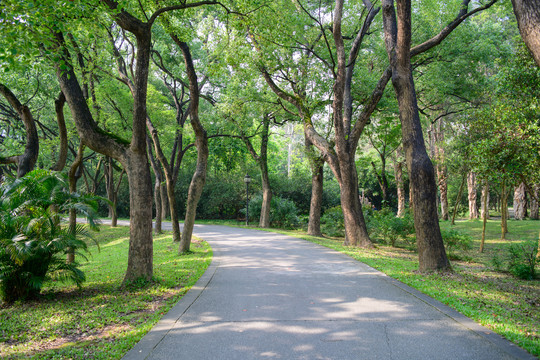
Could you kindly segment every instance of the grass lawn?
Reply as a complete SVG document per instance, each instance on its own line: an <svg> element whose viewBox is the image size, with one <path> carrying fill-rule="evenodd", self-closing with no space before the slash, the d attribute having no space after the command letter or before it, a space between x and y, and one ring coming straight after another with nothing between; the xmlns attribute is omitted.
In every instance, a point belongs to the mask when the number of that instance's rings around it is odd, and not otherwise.
<svg viewBox="0 0 540 360"><path fill-rule="evenodd" d="M45 286L40 300L0 308L0 359L32 358L37 359L119 359L141 339L157 322L195 283L208 267L212 257L212 251L206 242L195 240L192 244L192 254L177 256L177 245L172 242L172 234L154 235L154 283L144 286L133 284L127 288L120 287L126 269L129 238L129 227L111 228L103 225L101 231L95 234L101 250L94 246L90 247L91 254L88 263L80 258L87 280L80 290L70 284L50 283Z"/></svg>
<svg viewBox="0 0 540 360"><path fill-rule="evenodd" d="M500 240L500 221L492 220L488 222L484 254L478 253L482 229L482 221L459 221L452 227L471 235L474 240L473 248L464 256L468 261L452 261L453 273L437 273L423 274L418 272L418 261L417 254L407 249L378 244L375 249L362 249L343 246L343 239L311 237L300 231L269 230L301 238L342 252L377 269L390 276L440 301L520 346L536 356L540 356L540 283L538 279L530 281L518 279L508 273L496 271L491 267L491 259L495 256L500 256L510 244L539 238L540 221L509 221L509 232L506 240ZM450 222L441 222L441 228L451 228ZM540 271L540 267L537 263L537 275Z"/></svg>

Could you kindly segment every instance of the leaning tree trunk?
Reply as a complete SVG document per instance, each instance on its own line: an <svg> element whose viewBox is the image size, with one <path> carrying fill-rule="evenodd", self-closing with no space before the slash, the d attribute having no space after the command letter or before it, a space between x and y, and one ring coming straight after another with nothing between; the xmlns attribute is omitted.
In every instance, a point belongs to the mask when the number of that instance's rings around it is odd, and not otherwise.
<svg viewBox="0 0 540 360"><path fill-rule="evenodd" d="M15 109L23 121L26 133L26 141L25 150L22 155L14 156L7 158L0 158L0 163L17 163L17 177L19 178L25 175L29 172L33 170L37 161L39 150L39 140L34 119L28 106L22 104L9 88L2 84L0 84L0 94L4 96L12 107Z"/></svg>
<svg viewBox="0 0 540 360"><path fill-rule="evenodd" d="M514 217L515 220L524 220L526 216L527 210L527 201L526 197L525 184L522 182L515 188L513 201Z"/></svg>
<svg viewBox="0 0 540 360"><path fill-rule="evenodd" d="M533 194L531 194L530 199L531 199L530 206L530 219L533 220L538 220L539 218L539 202L540 188L540 184L534 184L532 190Z"/></svg>
<svg viewBox="0 0 540 360"><path fill-rule="evenodd" d="M468 196L469 216L469 220L478 219L477 193L476 173L470 171L467 178Z"/></svg>
<svg viewBox="0 0 540 360"><path fill-rule="evenodd" d="M540 66L540 0L512 0L513 7L516 17L521 35L526 45L533 56L538 66Z"/></svg>
<svg viewBox="0 0 540 360"><path fill-rule="evenodd" d="M62 33L55 33L58 48L62 62L56 62L56 73L61 89L65 96L82 142L93 150L115 158L121 162L127 172L130 188L130 242L128 254L128 264L123 284L139 279L151 280L153 273L152 207L147 205L152 204L152 185L146 151L146 96L151 39L150 26L139 22L130 22L130 15L124 12L122 16L115 17L119 24L136 33L137 39L137 56L135 76L135 86L137 90L134 95L132 131L131 143L126 142L114 137L109 136L99 128L92 115L85 100L71 61L70 55Z"/></svg>
<svg viewBox="0 0 540 360"><path fill-rule="evenodd" d="M60 143L59 150L59 155L56 164L50 170L57 171L62 171L66 164L68 152L68 143L67 132L64 115L63 111L66 100L64 95L61 91L59 95L55 102L55 110L57 118L57 122L58 126Z"/></svg>
<svg viewBox="0 0 540 360"><path fill-rule="evenodd" d="M193 175L188 192L185 219L179 249L180 253L189 252L196 213L197 206L206 181L207 163L209 154L208 145L208 137L206 132L199 119L199 94L198 81L189 47L186 42L181 42L175 35L170 35L181 49L183 55L189 82L190 97L191 101L190 105L190 122L195 134L195 140L197 151L197 160L196 169ZM171 214L173 210L171 207Z"/></svg>
<svg viewBox="0 0 540 360"><path fill-rule="evenodd" d="M419 258L419 270L423 271L451 269L444 246L439 226L437 207L437 194L434 167L426 151L419 114L412 72L410 47L411 43L411 2L406 0L397 0L397 21L393 0L382 0L385 39L386 47L392 70L392 81L398 102L399 112L402 129L403 146L413 193L413 208Z"/></svg>

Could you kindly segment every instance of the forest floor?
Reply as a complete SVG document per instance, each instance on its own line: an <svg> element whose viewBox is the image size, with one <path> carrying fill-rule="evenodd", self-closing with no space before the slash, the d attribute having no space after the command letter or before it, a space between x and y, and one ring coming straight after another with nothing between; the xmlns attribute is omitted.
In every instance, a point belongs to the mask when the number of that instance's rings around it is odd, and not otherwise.
<svg viewBox="0 0 540 360"><path fill-rule="evenodd" d="M212 258L212 251L206 242L195 239L192 243L191 254L178 257L171 233L154 236L154 280L147 284L132 284L126 287L121 287L127 261L129 237L129 227L112 228L104 226L94 235L99 244L99 249L95 246L90 247L91 254L88 262L80 258L81 268L85 273L87 280L80 289L70 284L56 283L46 284L39 299L28 302L19 302L9 306L0 306L0 359L119 359L141 339L157 322L195 283L205 271Z"/></svg>
<svg viewBox="0 0 540 360"><path fill-rule="evenodd" d="M509 221L509 232L506 236L507 240L500 240L500 222L493 220L488 221L487 227L485 249L483 253L479 252L482 225L482 221L461 221L451 227L450 222L441 222L441 229L453 228L470 235L473 240L472 249L459 255L462 260L452 260L453 271L440 273L436 272L427 274L418 272L418 257L408 244L400 244L404 247L393 247L377 243L374 249L363 249L343 246L343 239L312 237L298 231L278 231L283 233L308 240L344 253L444 303L525 349L535 356L540 357L540 283L538 276L540 268L537 263L537 278L533 280L522 280L502 270L510 244L520 244L527 240L539 240L540 221ZM501 266L493 266L496 262Z"/></svg>

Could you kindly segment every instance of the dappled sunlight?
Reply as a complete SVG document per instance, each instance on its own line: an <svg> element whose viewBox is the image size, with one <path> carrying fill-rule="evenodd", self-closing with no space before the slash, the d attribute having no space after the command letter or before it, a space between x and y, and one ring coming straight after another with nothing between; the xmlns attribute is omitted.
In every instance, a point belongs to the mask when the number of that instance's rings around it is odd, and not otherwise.
<svg viewBox="0 0 540 360"><path fill-rule="evenodd" d="M116 246L126 241L129 241L129 237L123 237L125 238L120 238L116 240L110 242L104 245L100 245L100 247L104 248L114 246Z"/></svg>

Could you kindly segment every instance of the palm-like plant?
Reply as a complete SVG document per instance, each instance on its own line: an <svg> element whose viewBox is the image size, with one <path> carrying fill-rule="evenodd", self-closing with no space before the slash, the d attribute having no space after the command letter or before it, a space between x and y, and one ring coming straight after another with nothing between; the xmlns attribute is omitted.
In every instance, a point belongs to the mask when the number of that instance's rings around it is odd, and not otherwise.
<svg viewBox="0 0 540 360"><path fill-rule="evenodd" d="M90 228L97 229L96 218L97 197L69 193L66 179L61 174L42 170L36 170L19 179L0 185L0 297L6 302L12 302L19 299L28 299L38 295L45 280L49 279L62 280L71 280L80 286L85 279L84 273L77 268L77 263L66 263L65 258L66 251L74 251L84 258L83 252L87 252L87 244L85 240L92 238L86 226L65 227L61 225L61 216L71 209L76 209L78 213L87 217Z"/></svg>

